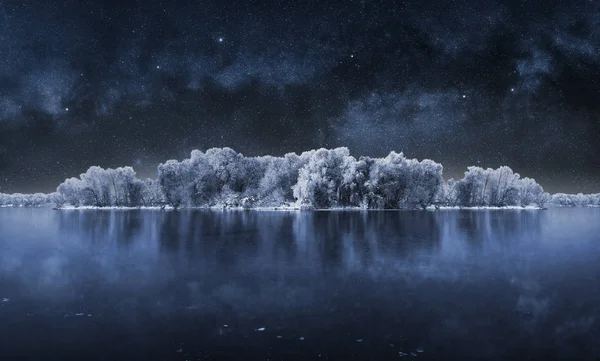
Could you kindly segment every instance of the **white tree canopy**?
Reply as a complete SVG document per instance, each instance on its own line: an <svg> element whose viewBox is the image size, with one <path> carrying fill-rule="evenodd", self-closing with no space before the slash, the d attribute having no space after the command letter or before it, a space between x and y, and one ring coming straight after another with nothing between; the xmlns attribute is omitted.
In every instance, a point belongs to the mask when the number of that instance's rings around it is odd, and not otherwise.
<svg viewBox="0 0 600 361"><path fill-rule="evenodd" d="M20 206L61 205L106 207L113 206L137 207L142 206L204 207L210 206L239 207L276 207L293 204L299 207L311 209L345 207L356 207L371 209L421 208L432 205L471 207L490 206L495 207L518 206L600 206L600 194L582 195L555 194L551 196L533 179L520 176L507 166L496 168L468 167L462 179L443 181L443 165L428 159L420 160L407 158L403 153L391 152L384 158L353 157L347 147L312 150L300 154L288 153L281 157L271 156L246 157L230 148L212 148L205 151L195 150L184 160L169 160L158 165L157 179L138 179L133 168L125 167L104 169L94 165L77 178L69 178L59 185L55 194L0 194L0 206Z"/></svg>

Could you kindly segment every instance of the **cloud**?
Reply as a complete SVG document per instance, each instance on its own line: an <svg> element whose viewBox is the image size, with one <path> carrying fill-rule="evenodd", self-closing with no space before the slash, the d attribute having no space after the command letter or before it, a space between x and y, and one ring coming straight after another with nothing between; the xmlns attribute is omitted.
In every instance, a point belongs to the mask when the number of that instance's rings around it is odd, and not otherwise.
<svg viewBox="0 0 600 361"><path fill-rule="evenodd" d="M540 87L542 80L546 77L550 77L553 71L552 58L549 54L539 50L539 49L532 50L527 58L519 59L517 61L517 70L520 77L519 88L530 92L534 92Z"/></svg>
<svg viewBox="0 0 600 361"><path fill-rule="evenodd" d="M426 13L420 11L413 15L414 26L423 30L429 37L433 45L450 57L461 57L468 53L476 53L485 52L490 40L499 29L510 21L507 15L507 10L501 5L497 3L490 6L476 5L465 3L439 3L433 5L438 11L431 9Z"/></svg>
<svg viewBox="0 0 600 361"><path fill-rule="evenodd" d="M303 59L290 54L282 53L275 56L266 56L254 57L248 54L240 55L233 64L221 70L215 77L217 83L226 88L234 89L241 84L245 83L252 79L257 79L263 84L271 86L281 87L287 85L293 85L302 84L312 79L316 72L316 60L308 58Z"/></svg>
<svg viewBox="0 0 600 361"><path fill-rule="evenodd" d="M21 107L13 98L5 96L0 96L0 124L7 124L14 123L15 118L17 118L21 113Z"/></svg>
<svg viewBox="0 0 600 361"><path fill-rule="evenodd" d="M59 66L50 66L50 67L33 71L22 79L20 91L21 100L28 108L33 108L52 116L56 116L64 114L68 111L65 103L74 95L72 94L75 81L75 76L72 70Z"/></svg>
<svg viewBox="0 0 600 361"><path fill-rule="evenodd" d="M123 93L119 88L115 87L108 87L104 92L99 98L97 103L96 110L96 114L100 116L105 116L109 115L121 99L122 101Z"/></svg>
<svg viewBox="0 0 600 361"><path fill-rule="evenodd" d="M600 45L598 41L595 42L588 39L584 39L566 34L559 34L554 39L554 44L563 52L572 56L578 56L595 63L600 62L600 58L598 55L600 51Z"/></svg>
<svg viewBox="0 0 600 361"><path fill-rule="evenodd" d="M366 91L379 88L377 84L397 84L396 89L384 89L399 92L406 87L402 79L427 83L437 76L440 86L429 93L464 92L455 88L454 69L448 72L440 63L457 70L466 63L491 75L470 79L464 86L473 90L477 82L493 81L504 68L489 68L489 56L504 55L520 77L514 88L535 93L559 66L557 52L568 59L583 57L593 62L599 62L598 6L591 4L584 9L573 7L562 8L551 2L547 15L553 22L533 18L527 22L514 14L508 5L494 1L484 4L466 4L457 6L418 4L401 10L406 17L405 28L394 30L396 15L381 13L376 23L342 13L326 19L297 17L291 20L265 17L260 14L244 14L238 27L218 27L218 21L203 19L215 29L197 35L190 21L203 21L189 7L152 21L136 20L116 33L118 41L104 44L100 35L89 24L74 19L80 30L73 32L55 17L60 9L51 7L34 32L29 31L29 13L0 8L0 13L7 20L2 29L11 34L8 45L0 44L5 60L0 62L0 76L5 84L16 82L21 90L4 102L0 117L19 117L14 103L54 116L64 115L65 101L85 98L99 103L94 112L100 115L110 114L118 102L132 100L135 105L150 105L154 100L177 99L160 78L176 79L176 84L192 91L204 89L205 80L213 81L224 89L234 92L242 85L254 80L269 87L310 84L323 87L328 79L347 94L352 89L343 87L347 78L337 73L352 52ZM73 75L78 73L84 67L88 80L102 84L91 89L79 86ZM510 43L513 53L495 47L499 38ZM388 44L409 47L409 52L389 52ZM42 60L33 49L41 44L49 48ZM402 68L397 62L406 63L412 74L393 74ZM77 52L82 43L100 52ZM165 30L173 28L176 33L168 35L153 31L153 27ZM119 9L97 11L105 20L111 12L118 13ZM45 61L62 65L57 69L44 67ZM99 65L98 74L88 71L89 65ZM373 11L371 7L361 4L361 11ZM374 64L363 64L360 59L368 59ZM244 29L240 35L229 30ZM522 10L536 11L533 5ZM507 73L498 76L505 79L511 75ZM395 43L396 37L407 41ZM360 54L374 50L374 54ZM112 59L112 63L98 59ZM49 33L44 29L57 29Z"/></svg>
<svg viewBox="0 0 600 361"><path fill-rule="evenodd" d="M9 92L11 94L0 95L0 116L1 124L15 126L20 119L25 110L34 110L53 117L57 117L68 113L68 102L74 95L75 76L73 72L67 68L60 66L47 66L30 71L28 74L19 79L17 86Z"/></svg>
<svg viewBox="0 0 600 361"><path fill-rule="evenodd" d="M464 104L467 100L466 94L461 94L456 91L444 91L434 92L416 88L403 92L395 92L389 93L373 92L358 99L349 101L343 114L334 121L334 133L341 143L350 145L369 144L376 147L380 147L382 151L392 149L400 151L406 148L418 146L424 143L436 142L441 138L445 138L452 135L456 141L460 135L459 128L466 120L466 116Z"/></svg>

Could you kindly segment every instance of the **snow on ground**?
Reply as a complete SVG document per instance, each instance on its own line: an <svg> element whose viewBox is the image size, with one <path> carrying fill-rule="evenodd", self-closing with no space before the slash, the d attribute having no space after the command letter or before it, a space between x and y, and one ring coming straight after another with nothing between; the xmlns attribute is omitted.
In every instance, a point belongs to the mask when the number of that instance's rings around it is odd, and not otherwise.
<svg viewBox="0 0 600 361"><path fill-rule="evenodd" d="M66 206L57 207L57 209L62 210L141 210L170 210L174 208L170 206L163 207L159 206L151 206L131 207L113 206L109 207L87 206L79 206L77 207L69 205L64 205Z"/></svg>
<svg viewBox="0 0 600 361"><path fill-rule="evenodd" d="M488 206L464 207L456 206L441 206L436 209L445 210L501 210L505 210L509 209L514 210L539 210L543 208L531 205L529 206L506 206L502 207ZM428 206L427 209L430 210L436 210L435 206Z"/></svg>
<svg viewBox="0 0 600 361"><path fill-rule="evenodd" d="M301 211L305 210L314 211L387 211L410 210L421 210L420 208L390 209L370 209L359 207L336 207L321 209L308 209L292 204L293 205L271 206L245 207L239 206L216 205L205 207L180 207L179 210L203 210L226 211L240 211L244 210L261 211ZM535 206L511 206L499 207L487 206L471 207L449 206L427 206L425 210L539 210L543 208ZM171 206L164 206L166 207L156 206L127 207L115 206L108 207L86 206L81 206L77 207L71 206L64 206L56 209L65 210L174 210L175 208Z"/></svg>

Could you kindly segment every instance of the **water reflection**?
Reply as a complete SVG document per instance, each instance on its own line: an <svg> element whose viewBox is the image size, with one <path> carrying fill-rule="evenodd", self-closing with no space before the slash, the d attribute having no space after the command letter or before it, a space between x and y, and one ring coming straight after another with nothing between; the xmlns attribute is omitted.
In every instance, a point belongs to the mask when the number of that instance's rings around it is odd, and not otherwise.
<svg viewBox="0 0 600 361"><path fill-rule="evenodd" d="M249 265L302 267L321 272L357 271L382 264L396 264L403 260L442 258L447 259L474 252L483 253L506 252L541 241L543 224L549 222L544 212L475 212L471 211L431 212L271 212L153 211L74 211L54 212L39 210L36 218L43 216L46 220L44 230L29 229L27 236L42 243L51 255L63 257L78 263L76 258L96 258L100 256L118 263L125 250L134 263L136 257L151 258L156 262L161 262L205 264L220 268L245 267ZM4 235L2 245L12 252L23 252L17 241L24 237L21 219L11 224L11 218L21 218L20 209L2 215ZM4 259L11 258L4 252Z"/></svg>
<svg viewBox="0 0 600 361"><path fill-rule="evenodd" d="M460 355L518 357L517 349L553 346L565 352L582 343L583 354L599 355L594 345L600 333L600 288L598 284L600 245L600 209L532 211L278 212L236 211L64 211L17 209L0 211L0 297L18 301L24 311L11 317L29 313L65 314L79 310L99 315L131 333L155 327L168 328L174 318L187 327L207 327L202 337L222 336L222 323L229 324L232 331L267 326L291 337L324 331L332 346L341 343L341 337L376 338L382 347L402 343ZM474 341L480 349L470 350Z"/></svg>
<svg viewBox="0 0 600 361"><path fill-rule="evenodd" d="M400 259L423 253L433 254L439 251L442 242L443 228L450 221L459 222L461 218L432 212L317 212L309 213L287 212L223 212L201 211L162 212L124 211L85 212L58 212L59 224L58 232L64 237L81 239L93 246L103 247L115 243L121 247L157 248L160 255L177 255L191 261L201 261L213 263L220 267L231 267L240 262L247 263L250 259L265 264L277 262L307 264L322 270L366 267L383 259ZM482 232L478 227L471 232Z"/></svg>
<svg viewBox="0 0 600 361"><path fill-rule="evenodd" d="M535 240L539 240L541 227L541 220L545 218L546 214L538 211L518 211L514 212L494 211L487 212L475 211L463 211L451 216L455 219L457 228L456 232L468 245L473 250L483 250L485 251L503 249L507 249L516 243L523 242L530 242ZM449 224L453 223L451 218Z"/></svg>
<svg viewBox="0 0 600 361"><path fill-rule="evenodd" d="M585 232L583 240L595 237L597 210L581 215L591 219L586 229L569 229L569 223L562 222L558 212L512 211L370 212L285 212L139 211L59 211L37 210L34 223L29 210L4 210L0 220L3 232L0 236L4 272L13 272L19 263L28 269L41 267L45 264L64 264L48 274L57 274L58 269L85 264L106 267L109 275L134 264L152 271L159 264L170 269L198 268L224 270L248 269L255 267L293 273L301 269L311 274L328 272L339 273L386 269L386 274L392 276L404 267L440 268L475 260L510 258L514 261L521 260L532 250L545 252L545 242L556 248L556 237L570 238L570 233ZM543 257L536 257L536 262L544 262ZM71 277L77 277L78 272L71 272Z"/></svg>

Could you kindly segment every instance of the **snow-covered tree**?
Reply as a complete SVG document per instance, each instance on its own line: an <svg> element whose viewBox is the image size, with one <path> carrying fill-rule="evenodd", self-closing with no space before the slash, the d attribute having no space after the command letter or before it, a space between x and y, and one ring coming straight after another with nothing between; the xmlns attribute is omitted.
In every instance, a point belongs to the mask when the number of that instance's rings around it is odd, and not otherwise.
<svg viewBox="0 0 600 361"><path fill-rule="evenodd" d="M10 194L0 193L0 207L33 207L48 206L53 205L58 202L60 202L60 199L55 192L49 194L41 193L28 194L16 193Z"/></svg>
<svg viewBox="0 0 600 361"><path fill-rule="evenodd" d="M189 168L186 167L186 165L175 160L168 160L167 162L163 163L158 166L158 182L160 186L166 202L170 205L177 208L182 205L187 205L189 204L192 179Z"/></svg>
<svg viewBox="0 0 600 361"><path fill-rule="evenodd" d="M320 208L326 208L342 206L340 195L341 186L344 178L343 176L351 166L356 161L354 157L350 156L348 148L338 148L329 150L322 148L310 155L308 162L300 169L297 183L293 187L293 192L294 196L300 203L311 207Z"/></svg>
<svg viewBox="0 0 600 361"><path fill-rule="evenodd" d="M310 156L307 153L300 156L295 153L289 153L281 157L262 157L265 168L264 174L259 183L258 192L258 196L266 200L272 204L281 204L285 202L290 202L294 201L294 196L292 187L298 182L299 170L307 163Z"/></svg>
<svg viewBox="0 0 600 361"><path fill-rule="evenodd" d="M137 179L135 171L130 167L124 167L113 169L104 169L97 166L92 166L85 173L81 174L79 178L70 178L66 180L58 186L57 191L63 198L65 202L75 206L96 206L100 207L115 206L140 206L146 204L143 198L144 186L143 182Z"/></svg>
<svg viewBox="0 0 600 361"><path fill-rule="evenodd" d="M511 168L504 166L497 169L474 167L469 167L463 178L455 182L454 181L451 187L448 181L447 194L456 194L456 204L462 206L527 206L534 205L543 207L550 197L536 181L530 178L521 178L519 174L513 172Z"/></svg>
<svg viewBox="0 0 600 361"><path fill-rule="evenodd" d="M596 206L600 206L600 194L584 194L580 193L576 194L571 194L557 193L551 196L551 199L547 202L555 206L564 207L577 207Z"/></svg>
<svg viewBox="0 0 600 361"><path fill-rule="evenodd" d="M442 174L443 166L430 160L419 161L415 159L407 159L403 153L391 152L387 157L375 159L371 167L369 178L366 184L368 191L366 202L369 208L379 208L392 209L410 207L408 208L422 207L433 203L436 197L442 193L443 179Z"/></svg>
<svg viewBox="0 0 600 361"><path fill-rule="evenodd" d="M158 166L157 179L139 180L133 168L125 167L104 169L97 166L91 167L77 178L66 179L53 194L0 194L0 206L34 206L48 204L82 206L153 206L169 204L174 207L233 206L239 207L278 206L295 202L305 208L358 207L376 209L418 208L434 204L466 206L536 206L543 207L547 204L562 206L600 206L600 194L556 194L551 196L532 178L523 178L508 167L491 168L469 167L462 179L443 181L443 166L433 161L406 158L403 153L390 152L385 158L353 157L347 148L311 150L300 154L288 153L282 157L268 156L246 157L230 148L212 148L204 152L194 149L188 159L166 161Z"/></svg>
<svg viewBox="0 0 600 361"><path fill-rule="evenodd" d="M163 201L163 197L161 189L159 183L153 179L148 178L143 181L142 192L141 196L143 201L144 205L148 206L152 206L161 205Z"/></svg>
<svg viewBox="0 0 600 361"><path fill-rule="evenodd" d="M344 173L340 194L340 199L343 204L350 206L354 206L364 208L370 208L369 200L374 196L371 194L372 190L369 186L371 175L371 170L376 160L369 157L360 157L358 161L351 163Z"/></svg>

